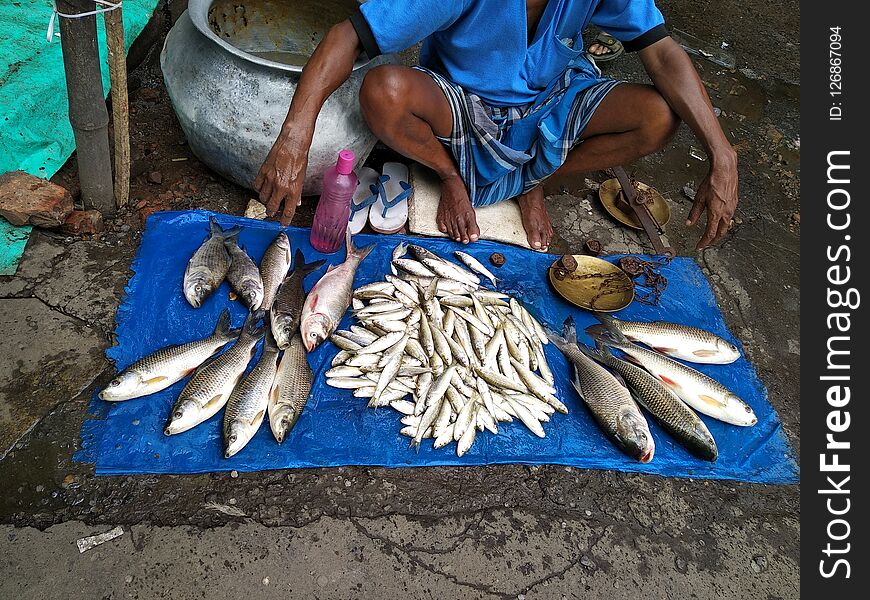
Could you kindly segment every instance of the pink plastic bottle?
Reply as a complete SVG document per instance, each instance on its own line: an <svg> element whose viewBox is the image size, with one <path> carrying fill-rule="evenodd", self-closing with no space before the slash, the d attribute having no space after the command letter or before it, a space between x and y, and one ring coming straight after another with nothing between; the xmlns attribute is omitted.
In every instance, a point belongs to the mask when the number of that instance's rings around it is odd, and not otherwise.
<svg viewBox="0 0 870 600"><path fill-rule="evenodd" d="M328 170L324 175L323 190L318 202L310 236L310 242L317 251L324 253L333 253L343 246L350 213L350 204L359 180L353 172L355 157L354 152L350 150L342 150L339 154L336 165Z"/></svg>

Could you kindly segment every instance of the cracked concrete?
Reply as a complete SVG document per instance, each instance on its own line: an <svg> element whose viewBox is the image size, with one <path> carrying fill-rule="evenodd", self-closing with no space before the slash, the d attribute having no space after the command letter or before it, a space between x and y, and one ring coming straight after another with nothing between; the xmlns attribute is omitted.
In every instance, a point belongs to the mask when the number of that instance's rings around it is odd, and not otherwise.
<svg viewBox="0 0 870 600"><path fill-rule="evenodd" d="M0 498L0 598L166 598L223 597L418 598L798 598L799 487L684 480L550 466L499 465L483 468L344 468L179 476L94 477L92 465L72 461L92 392L114 372L104 357L139 235L138 217L132 207L107 223L107 231L95 240L74 240L34 231L17 277L0 278L0 323L7 338L0 350ZM800 234L797 39L798 7L750 2L753 19L741 19L746 3L661 0L669 25L717 43L727 41L741 69L732 73L703 61L696 63L740 158L741 202L732 231L720 246L695 255L715 290L726 319L754 363L793 445L799 453L800 281L798 254ZM191 156L168 104L157 64L158 39L141 66L130 73L134 174L131 204L159 202L165 208L206 208L240 214L250 193L219 179ZM579 249L590 236L601 240L608 252L645 252L651 249L643 235L614 226L601 209L594 189L607 175L594 173L546 182L547 202L557 231L556 252ZM683 225L691 205L682 189L697 187L709 166L688 153L697 143L683 126L671 146L628 167L631 175L656 187L672 204L668 236L680 253L689 256L700 232ZM125 535L81 555L74 540L117 526L125 527ZM637 57L628 55L607 67L608 74L631 80L645 80ZM73 158L55 179L76 190ZM180 0L160 5L165 24L179 14ZM293 224L310 224L313 202L305 202ZM160 170L165 184L155 187L144 174Z"/></svg>

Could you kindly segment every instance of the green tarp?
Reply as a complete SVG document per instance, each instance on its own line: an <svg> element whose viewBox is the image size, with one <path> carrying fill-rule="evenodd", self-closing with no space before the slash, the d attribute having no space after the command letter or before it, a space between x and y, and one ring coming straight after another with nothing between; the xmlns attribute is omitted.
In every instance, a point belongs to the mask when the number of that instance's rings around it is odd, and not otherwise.
<svg viewBox="0 0 870 600"><path fill-rule="evenodd" d="M60 39L56 34L50 43L45 38L52 11L52 0L3 0L0 4L0 173L22 170L39 177L51 178L75 150L74 136L68 120L68 107ZM13 274L26 242L29 228L16 231L0 217L0 256L2 260L2 274ZM159 0L124 0L123 16L127 49L144 28ZM102 15L98 16L98 37L101 57L104 92L109 93L108 59ZM10 236L16 240L12 245L6 241ZM55 32L60 31L56 23Z"/></svg>

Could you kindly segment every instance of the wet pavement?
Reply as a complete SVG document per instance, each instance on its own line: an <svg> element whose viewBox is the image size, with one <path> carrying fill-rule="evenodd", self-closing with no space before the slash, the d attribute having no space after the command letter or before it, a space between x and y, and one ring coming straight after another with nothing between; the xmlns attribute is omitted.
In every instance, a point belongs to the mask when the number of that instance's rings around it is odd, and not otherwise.
<svg viewBox="0 0 870 600"><path fill-rule="evenodd" d="M93 390L110 380L113 370L102 353L112 342L114 312L123 294L143 217L154 209L205 208L241 214L250 194L212 174L189 153L162 87L154 49L131 75L134 176L131 207L110 222L101 238L81 241L35 230L16 278L0 278L0 321L7 340L0 347L0 525L0 597L183 598L247 594L274 598L292 593L324 598L418 596L485 598L641 597L658 598L791 598L799 596L799 486L773 486L685 480L557 467L416 468L412 469L347 468L185 476L94 477L93 466L71 461ZM659 3L672 25L735 54L738 68L731 72L703 59L696 62L740 159L741 201L732 231L720 246L695 255L713 284L727 321L758 369L793 446L799 453L799 112L797 3L694 3L679 0ZM554 252L580 248L589 237L601 240L608 252L649 251L649 243L635 232L617 228L602 211L594 191L604 173L547 183L548 204L559 238ZM708 165L685 126L669 148L630 166L629 173L659 190L672 204L669 238L682 254L690 254L700 232L684 227L692 189L702 180ZM123 525L124 535L82 555L74 540L108 530ZM639 61L630 55L606 68L615 77L644 81ZM55 178L76 191L74 159ZM312 204L305 203L293 224L310 224ZM167 24L178 6L162 7Z"/></svg>

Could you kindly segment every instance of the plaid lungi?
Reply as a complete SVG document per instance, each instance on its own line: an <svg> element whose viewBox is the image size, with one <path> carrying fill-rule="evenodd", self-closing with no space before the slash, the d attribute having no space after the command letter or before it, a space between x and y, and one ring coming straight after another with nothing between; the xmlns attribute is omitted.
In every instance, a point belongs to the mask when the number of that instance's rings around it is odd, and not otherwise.
<svg viewBox="0 0 870 600"><path fill-rule="evenodd" d="M474 206L484 206L515 197L532 189L557 170L565 161L569 151L582 141L580 137L596 109L604 98L620 81L602 77L600 72L586 61L572 63L534 102L521 106L501 107L488 105L480 98L433 71L419 66L415 68L430 75L443 91L450 105L453 118L452 135L448 138L438 138L451 150Z"/></svg>

